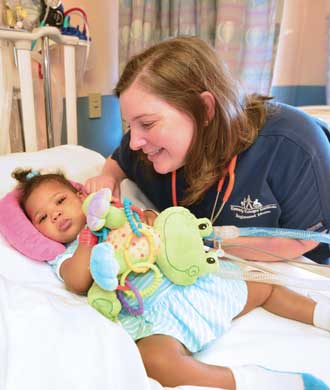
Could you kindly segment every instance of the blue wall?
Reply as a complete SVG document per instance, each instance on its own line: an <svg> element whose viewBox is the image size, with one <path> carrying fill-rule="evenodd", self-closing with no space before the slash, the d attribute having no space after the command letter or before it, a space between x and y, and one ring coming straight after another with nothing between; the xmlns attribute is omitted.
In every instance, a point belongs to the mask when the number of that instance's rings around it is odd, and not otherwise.
<svg viewBox="0 0 330 390"><path fill-rule="evenodd" d="M105 157L109 156L119 144L122 136L122 130L120 110L118 98L111 95L102 96L102 114L101 118L90 119L88 116L88 97L79 97L77 103L78 129L78 144L101 153ZM66 124L64 119L62 134L62 142L66 144Z"/></svg>
<svg viewBox="0 0 330 390"><path fill-rule="evenodd" d="M297 86L293 85L294 86L273 86L271 90L271 94L277 101L291 105L295 106L318 105L322 105L326 104L326 86L307 86L301 85Z"/></svg>

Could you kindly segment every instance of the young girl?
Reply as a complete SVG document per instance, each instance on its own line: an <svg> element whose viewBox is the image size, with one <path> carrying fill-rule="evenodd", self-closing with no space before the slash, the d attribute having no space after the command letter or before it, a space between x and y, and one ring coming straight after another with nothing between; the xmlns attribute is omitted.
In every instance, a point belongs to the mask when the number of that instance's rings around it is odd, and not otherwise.
<svg viewBox="0 0 330 390"><path fill-rule="evenodd" d="M214 339L220 337L228 328L232 320L260 306L278 315L330 330L330 308L282 287L259 283L246 282L239 280L223 280L213 275L207 275L199 278L192 286L181 286L175 285L165 278L155 294L145 301L145 312L139 316L132 316L123 310L120 316L121 323L136 341L148 374L165 386L194 385L241 390L257 389L324 390L329 388L323 382L306 373L275 372L259 366L224 367L209 365L196 360L192 355ZM83 196L60 174L40 174L36 172L17 170L12 175L19 181L22 194L21 204L32 223L44 236L67 245L66 252L50 262L67 287L77 293L84 293L90 288L92 281L89 266L91 251L96 242L83 232L86 220L81 207ZM133 281L138 286L150 276L147 274L134 276Z"/></svg>

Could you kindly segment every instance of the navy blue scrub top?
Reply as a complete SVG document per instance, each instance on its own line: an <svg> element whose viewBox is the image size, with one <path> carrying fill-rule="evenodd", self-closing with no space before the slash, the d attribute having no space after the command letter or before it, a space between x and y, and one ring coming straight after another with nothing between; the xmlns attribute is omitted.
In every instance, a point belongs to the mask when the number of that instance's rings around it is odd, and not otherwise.
<svg viewBox="0 0 330 390"><path fill-rule="evenodd" d="M235 225L241 227L251 226L264 227L278 227L322 231L330 228L330 208L327 203L330 192L330 136L326 124L291 106L277 103L270 113L254 144L238 156L237 164L235 172L236 178L233 192L214 225ZM158 174L147 169L144 162L139 158L137 153L129 149L130 132L124 135L121 143L112 156L118 163L129 179L133 180L160 211L172 205L171 174ZM198 217L210 217L216 196L217 182L207 192L201 202L187 207ZM329 246L320 246L311 252L309 257L317 261L330 257ZM177 173L177 194L178 204L183 197L186 186L182 168ZM197 171L195 180L199 180ZM223 190L224 191L226 187L226 181Z"/></svg>

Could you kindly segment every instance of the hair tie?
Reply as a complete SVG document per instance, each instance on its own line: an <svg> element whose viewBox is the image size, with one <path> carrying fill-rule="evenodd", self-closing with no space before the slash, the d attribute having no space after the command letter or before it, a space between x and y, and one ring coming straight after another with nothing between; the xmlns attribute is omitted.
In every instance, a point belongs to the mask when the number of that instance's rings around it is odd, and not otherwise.
<svg viewBox="0 0 330 390"><path fill-rule="evenodd" d="M28 181L32 179L34 177L40 175L40 172L36 170L31 170L26 176L26 180Z"/></svg>

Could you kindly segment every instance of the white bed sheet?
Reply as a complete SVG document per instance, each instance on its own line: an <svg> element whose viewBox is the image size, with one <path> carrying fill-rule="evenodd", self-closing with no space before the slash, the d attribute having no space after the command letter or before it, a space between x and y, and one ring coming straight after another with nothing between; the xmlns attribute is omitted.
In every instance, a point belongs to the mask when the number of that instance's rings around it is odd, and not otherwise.
<svg viewBox="0 0 330 390"><path fill-rule="evenodd" d="M120 326L109 321L86 304L86 298L75 295L65 290L62 283L57 279L48 265L31 261L10 247L0 235L0 389L7 390L70 390L74 388L100 390L160 390L161 386L147 377L137 349L134 343ZM225 365L260 364L270 368L291 371L307 371L330 383L330 334L319 329L275 316L261 309L257 309L242 318L235 320L231 329L223 338L214 342L205 350L197 354L196 358L211 364ZM97 173L103 162L103 158L81 147L68 146L57 149L56 158L49 162L47 158L49 151L39 153L38 158L33 154L34 161L31 166L45 166L50 169L63 160L63 153L70 158L69 168L67 161L64 169L70 178L83 181L87 176ZM8 184L8 173L17 165L22 167L22 160L31 163L30 154L16 156L0 157L0 177L6 180L0 186L1 196L12 187L13 183ZM125 193L140 205L146 203L146 199L127 182L124 187ZM306 276L308 272L282 264L273 265L282 268L291 275ZM317 298L330 301L324 292ZM192 389L195 387L182 387L182 389ZM3 169L7 169L6 176Z"/></svg>

